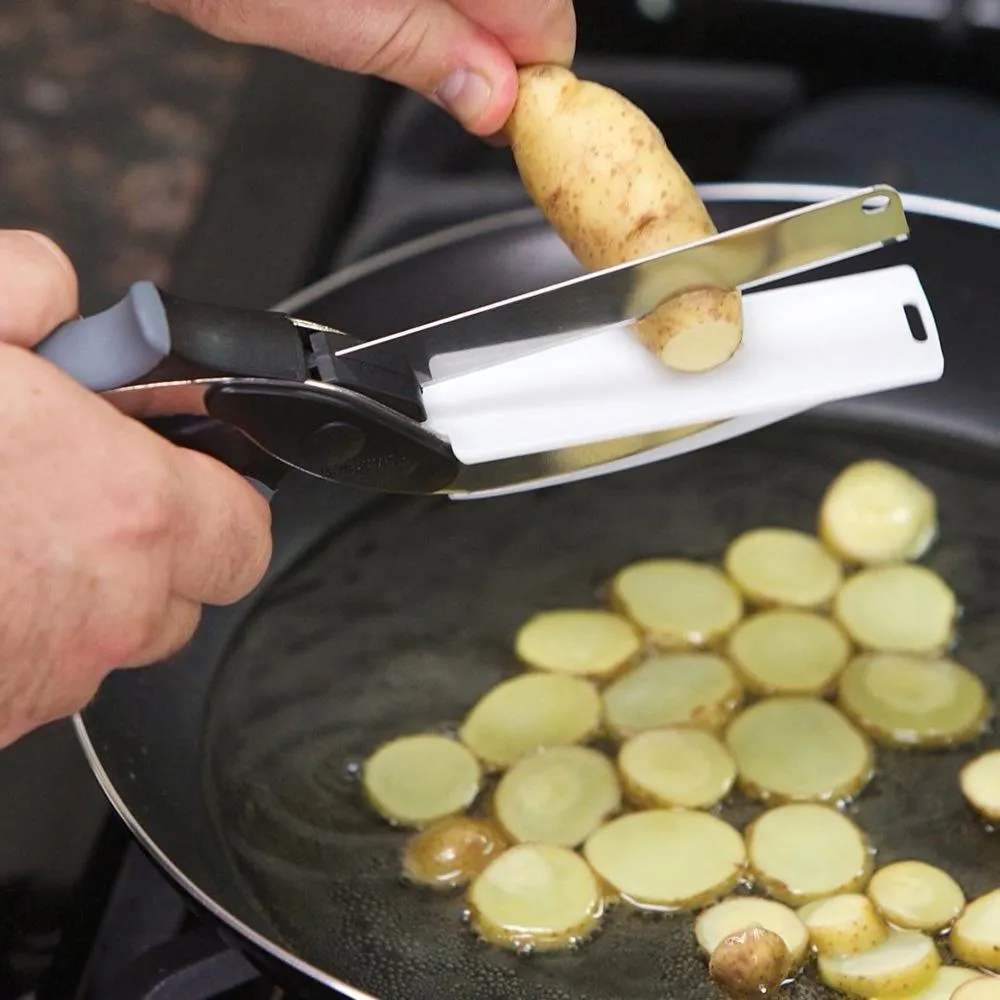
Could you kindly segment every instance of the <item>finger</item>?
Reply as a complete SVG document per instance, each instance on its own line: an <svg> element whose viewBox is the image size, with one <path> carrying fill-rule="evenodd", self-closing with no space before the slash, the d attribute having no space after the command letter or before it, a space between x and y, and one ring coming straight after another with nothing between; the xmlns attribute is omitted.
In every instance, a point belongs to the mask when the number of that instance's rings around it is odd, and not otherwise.
<svg viewBox="0 0 1000 1000"><path fill-rule="evenodd" d="M473 134L484 136L499 132L513 107L517 86L515 65L503 45L487 30L473 22L447 0L310 0L291 4L286 0L148 0L155 8L183 16L210 33L228 40L282 49L314 61L348 70L378 76L416 91L448 110Z"/></svg>
<svg viewBox="0 0 1000 1000"><path fill-rule="evenodd" d="M453 5L475 23L479 24L497 38L505 47L519 66L541 63L571 66L575 51L577 29L574 8L571 0L470 0L452 0Z"/></svg>
<svg viewBox="0 0 1000 1000"><path fill-rule="evenodd" d="M120 664L120 668L130 668L144 666L161 661L177 653L187 645L193 636L200 622L202 611L201 605L184 598L173 595L169 601L160 626L154 637L132 657L129 662Z"/></svg>
<svg viewBox="0 0 1000 1000"><path fill-rule="evenodd" d="M0 342L26 347L33 346L60 323L76 315L78 310L78 290L76 274L66 254L50 239L38 233L18 230L0 230Z"/></svg>

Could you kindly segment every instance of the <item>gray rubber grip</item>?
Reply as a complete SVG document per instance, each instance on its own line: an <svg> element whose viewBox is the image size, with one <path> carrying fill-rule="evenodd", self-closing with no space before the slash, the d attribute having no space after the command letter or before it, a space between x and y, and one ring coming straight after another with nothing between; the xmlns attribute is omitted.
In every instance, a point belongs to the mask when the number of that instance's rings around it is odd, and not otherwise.
<svg viewBox="0 0 1000 1000"><path fill-rule="evenodd" d="M126 297L102 313L62 324L38 345L35 352L93 391L105 391L125 386L148 373L169 354L171 345L169 326L163 302L155 285L146 280L132 285Z"/></svg>

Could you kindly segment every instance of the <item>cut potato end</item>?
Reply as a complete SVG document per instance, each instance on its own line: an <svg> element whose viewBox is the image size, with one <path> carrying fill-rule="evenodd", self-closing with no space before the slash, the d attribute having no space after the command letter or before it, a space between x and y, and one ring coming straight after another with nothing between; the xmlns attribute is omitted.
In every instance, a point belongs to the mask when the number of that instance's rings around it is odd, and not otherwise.
<svg viewBox="0 0 1000 1000"><path fill-rule="evenodd" d="M736 766L732 757L720 741L710 733L695 729L664 729L644 732L628 740L622 747L618 757L618 763L626 793L632 802L644 807L677 806L692 808L709 808L720 802L731 790L736 778Z"/></svg>
<svg viewBox="0 0 1000 1000"><path fill-rule="evenodd" d="M734 998L754 998L775 991L786 981L791 965L791 959L787 945L780 935L759 925L752 925L726 936L711 954L709 965L709 976L727 996Z"/></svg>
<svg viewBox="0 0 1000 1000"><path fill-rule="evenodd" d="M610 584L614 605L654 641L667 648L708 645L729 633L743 615L743 603L738 591L722 572L714 567L692 561L677 559L654 559L633 564L618 572Z"/></svg>
<svg viewBox="0 0 1000 1000"><path fill-rule="evenodd" d="M953 747L969 742L983 732L991 713L991 705L984 685L976 675L953 660L942 658L933 659L903 654L876 653L857 657L848 665L839 683L839 705L855 722L882 743L893 746Z"/></svg>
<svg viewBox="0 0 1000 1000"><path fill-rule="evenodd" d="M817 698L782 696L762 700L739 715L729 726L724 741L737 764L740 784L747 794L769 802L845 800L858 794L870 780L875 766L871 743L834 707Z"/></svg>
<svg viewBox="0 0 1000 1000"><path fill-rule="evenodd" d="M965 909L952 926L949 941L955 957L966 964L993 971L1000 971L1000 890L994 890L968 903Z"/></svg>
<svg viewBox="0 0 1000 1000"><path fill-rule="evenodd" d="M991 822L1000 822L1000 748L982 754L965 765L960 774L960 785L962 793L969 804L987 820Z"/></svg>
<svg viewBox="0 0 1000 1000"><path fill-rule="evenodd" d="M958 607L954 592L937 574L923 566L906 564L863 569L846 581L837 594L834 603L834 616L858 645L873 651L919 654L937 654L947 648L952 638Z"/></svg>
<svg viewBox="0 0 1000 1000"><path fill-rule="evenodd" d="M940 966L940 957L933 939L917 931L897 931L890 934L886 941L872 949L845 956L821 955L818 960L818 968L821 980L829 987L854 996L866 998L885 997L897 998L922 990L931 983Z"/></svg>
<svg viewBox="0 0 1000 1000"><path fill-rule="evenodd" d="M905 861L891 864L875 872L866 891L885 919L897 927L930 932L939 932L950 926L962 911L966 902L964 892L955 880L945 871L920 861Z"/></svg>
<svg viewBox="0 0 1000 1000"><path fill-rule="evenodd" d="M809 947L809 935L806 926L794 910L776 901L747 896L726 899L704 910L695 921L695 934L699 945L706 955L711 956L724 939L754 925L759 926L780 936L788 951L788 963L783 972L782 978L790 972L799 969L806 960Z"/></svg>
<svg viewBox="0 0 1000 1000"><path fill-rule="evenodd" d="M749 531L737 537L729 546L724 557L724 569L746 597L755 604L805 608L816 608L827 604L833 597L842 581L842 571L839 563L816 538L802 532L783 528L761 528Z"/></svg>
<svg viewBox="0 0 1000 1000"><path fill-rule="evenodd" d="M394 824L417 827L464 810L472 803L478 793L482 777L479 763L470 751L459 742L441 735L428 734L402 737L381 745L362 767L362 785L369 802L385 818Z"/></svg>
<svg viewBox="0 0 1000 1000"><path fill-rule="evenodd" d="M739 671L748 689L755 694L770 695L780 694L821 695L829 691L850 659L851 645L841 628L828 619L809 611L774 609L760 612L741 622L730 636L727 649L729 657Z"/></svg>
<svg viewBox="0 0 1000 1000"><path fill-rule="evenodd" d="M410 882L439 889L449 889L464 885L481 872L489 862L508 846L503 834L494 824L484 820L467 816L453 816L436 822L410 838L404 850L403 859L403 876Z"/></svg>
<svg viewBox="0 0 1000 1000"><path fill-rule="evenodd" d="M741 298L740 292L708 288L699 288L681 294L665 302L658 308L632 325L640 342L661 359L663 364L672 370L689 373L708 371L728 361L740 347L743 332Z"/></svg>
<svg viewBox="0 0 1000 1000"><path fill-rule="evenodd" d="M689 909L712 902L736 885L745 869L746 855L743 838L732 826L709 814L685 809L640 811L611 820L588 838L583 849L584 856L598 874L627 901L637 906L667 910Z"/></svg>
<svg viewBox="0 0 1000 1000"><path fill-rule="evenodd" d="M819 954L846 955L868 950L881 944L888 938L889 930L870 899L859 893L844 893L806 904L797 913L808 930L811 942Z"/></svg>
<svg viewBox="0 0 1000 1000"><path fill-rule="evenodd" d="M742 688L735 670L721 657L705 652L661 654L645 661L608 686L602 694L604 722L610 733L621 740L648 730L677 726L689 726L712 730L724 726L742 699Z"/></svg>
<svg viewBox="0 0 1000 1000"><path fill-rule="evenodd" d="M513 841L543 843L569 847L578 846L611 815L620 809L621 792L615 767L602 753L590 748L574 746L542 750L515 763L499 782L494 795L493 806L497 821Z"/></svg>
<svg viewBox="0 0 1000 1000"><path fill-rule="evenodd" d="M909 992L904 995L905 1000L950 1000L959 988L965 983L974 979L983 978L983 973L959 966L941 966L927 985L914 992ZM980 1000L988 1000L988 998L980 998Z"/></svg>
<svg viewBox="0 0 1000 1000"><path fill-rule="evenodd" d="M951 996L956 1000L1000 1000L1000 977L992 975L985 975L981 973L973 973L971 977L958 984Z"/></svg>
<svg viewBox="0 0 1000 1000"><path fill-rule="evenodd" d="M874 859L867 837L850 819L834 808L815 804L793 804L776 808L762 814L746 830L746 842L750 868L759 884L773 897L789 905L801 905L824 897L861 890L869 881Z"/></svg>
<svg viewBox="0 0 1000 1000"><path fill-rule="evenodd" d="M596 689L588 680L563 674L531 673L503 682L484 695L466 717L459 734L463 743L491 768L505 768L523 756L542 748L580 743L594 735L600 727L601 701Z"/></svg>
<svg viewBox="0 0 1000 1000"><path fill-rule="evenodd" d="M609 611L597 609L566 609L539 613L527 621L518 632L515 641L515 651L520 660L530 667L553 672L603 679L614 675L634 661L641 651L642 639L635 626L624 617Z"/></svg>
<svg viewBox="0 0 1000 1000"><path fill-rule="evenodd" d="M892 464L878 460L867 460L852 464L842 471L829 486L821 503L819 518L819 534L826 544L845 560L865 564L876 564L918 559L926 552L937 536L937 513L935 495L912 474Z"/></svg>
<svg viewBox="0 0 1000 1000"><path fill-rule="evenodd" d="M485 941L514 950L552 950L571 947L594 932L601 922L604 906L600 883L587 863L575 852L554 845L522 844L508 850L492 861L469 886L468 899L471 926Z"/></svg>

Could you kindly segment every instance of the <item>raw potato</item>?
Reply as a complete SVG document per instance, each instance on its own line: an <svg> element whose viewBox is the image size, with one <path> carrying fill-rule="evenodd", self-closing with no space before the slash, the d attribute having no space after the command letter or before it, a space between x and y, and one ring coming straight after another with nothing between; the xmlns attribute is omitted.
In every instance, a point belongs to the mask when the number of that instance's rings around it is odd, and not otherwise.
<svg viewBox="0 0 1000 1000"><path fill-rule="evenodd" d="M745 869L746 853L743 838L732 826L707 813L682 809L639 811L613 819L593 834L584 845L583 854L596 872L628 902L641 907L669 910L691 909L714 901L736 886Z"/></svg>
<svg viewBox="0 0 1000 1000"><path fill-rule="evenodd" d="M854 996L869 998L897 998L920 991L932 982L940 966L940 957L933 939L917 931L896 931L882 944L870 950L846 956L821 955L818 960L819 977L829 987Z"/></svg>
<svg viewBox="0 0 1000 1000"><path fill-rule="evenodd" d="M749 691L755 694L770 695L780 694L821 695L829 691L850 657L851 645L842 630L833 622L813 612L788 609L774 609L760 612L741 622L729 637L727 651L730 659L738 669Z"/></svg>
<svg viewBox="0 0 1000 1000"><path fill-rule="evenodd" d="M787 979L791 961L788 947L780 935L759 925L752 925L729 935L721 941L711 955L709 963L709 976L727 996L735 998L759 997L778 989Z"/></svg>
<svg viewBox="0 0 1000 1000"><path fill-rule="evenodd" d="M892 464L878 460L865 460L853 464L844 469L829 486L822 500L819 517L819 533L824 542L843 559L861 564L877 564L919 559L930 548L938 533L936 498L933 493L910 473Z"/></svg>
<svg viewBox="0 0 1000 1000"><path fill-rule="evenodd" d="M460 739L487 767L498 769L507 767L523 756L542 748L582 743L595 734L600 727L601 701L596 688L587 680L567 675L532 672L501 683L485 694L470 711L459 732Z"/></svg>
<svg viewBox="0 0 1000 1000"><path fill-rule="evenodd" d="M889 746L954 747L976 738L985 728L992 711L985 687L976 675L953 660L942 658L935 659L911 655L882 653L858 656L848 666L840 680L838 704L855 722L881 742Z"/></svg>
<svg viewBox="0 0 1000 1000"><path fill-rule="evenodd" d="M959 986L952 995L957 1000L1000 1000L1000 977L992 975L986 975L979 973Z"/></svg>
<svg viewBox="0 0 1000 1000"><path fill-rule="evenodd" d="M743 613L743 603L739 592L720 570L708 565L681 559L653 559L632 564L619 571L610 583L613 604L650 637L652 641L667 649L688 646L706 646L724 637L739 621Z"/></svg>
<svg viewBox="0 0 1000 1000"><path fill-rule="evenodd" d="M915 992L905 994L905 1000L951 1000L960 986L971 980L984 978L982 973L959 966L942 966L937 971L927 986ZM978 1000L989 1000L984 997Z"/></svg>
<svg viewBox="0 0 1000 1000"><path fill-rule="evenodd" d="M629 739L621 748L618 758L618 765L628 799L643 807L664 807L711 808L728 795L736 779L736 765L728 751L714 734L695 729L664 729L647 731Z"/></svg>
<svg viewBox="0 0 1000 1000"><path fill-rule="evenodd" d="M727 573L749 600L759 605L816 608L826 605L833 597L842 581L841 566L816 538L802 532L783 528L761 528L746 532L735 539L728 547L724 557L724 566Z"/></svg>
<svg viewBox="0 0 1000 1000"><path fill-rule="evenodd" d="M952 926L949 940L952 951L957 959L969 965L1000 972L1000 890L995 890L970 902Z"/></svg>
<svg viewBox="0 0 1000 1000"><path fill-rule="evenodd" d="M873 866L873 856L867 837L848 817L832 807L813 804L792 804L769 810L751 823L746 832L746 843L750 867L759 885L774 898L789 905L802 905L827 896L858 891L868 882Z"/></svg>
<svg viewBox="0 0 1000 1000"><path fill-rule="evenodd" d="M808 930L811 942L819 954L846 955L868 950L882 944L888 937L890 932L869 897L858 893L844 893L815 901L802 907L798 914Z"/></svg>
<svg viewBox="0 0 1000 1000"><path fill-rule="evenodd" d="M740 714L729 726L724 741L737 764L740 786L752 797L775 802L845 800L857 795L867 784L874 772L874 756L870 742L836 708L818 698L782 696L762 700Z"/></svg>
<svg viewBox="0 0 1000 1000"><path fill-rule="evenodd" d="M492 861L469 887L468 900L472 928L487 941L516 951L551 950L571 947L594 932L600 924L604 911L603 895L597 878L584 860L573 851L553 845L523 844L511 848Z"/></svg>
<svg viewBox="0 0 1000 1000"><path fill-rule="evenodd" d="M859 571L844 583L834 600L834 616L858 645L873 651L919 654L939 654L948 646L952 638L958 607L954 592L937 574L923 566L905 564L870 568Z"/></svg>
<svg viewBox="0 0 1000 1000"><path fill-rule="evenodd" d="M481 872L491 860L507 847L506 839L492 822L468 816L453 816L439 821L412 836L405 847L403 858L403 875L413 883L439 889L448 889L464 885Z"/></svg>
<svg viewBox="0 0 1000 1000"><path fill-rule="evenodd" d="M891 864L875 872L868 887L868 894L884 918L897 927L936 933L950 926L962 911L966 903L964 892L955 880L945 871L920 861L905 861Z"/></svg>
<svg viewBox="0 0 1000 1000"><path fill-rule="evenodd" d="M787 948L788 958L782 977L801 968L807 957L810 942L807 928L795 911L776 901L749 896L726 899L704 910L695 921L695 933L699 946L710 957L724 939L754 925L759 926L780 936Z"/></svg>
<svg viewBox="0 0 1000 1000"><path fill-rule="evenodd" d="M967 763L960 772L960 785L962 793L969 804L989 822L1000 822L1000 748L984 753Z"/></svg>
<svg viewBox="0 0 1000 1000"><path fill-rule="evenodd" d="M611 677L633 662L641 652L642 640L636 628L624 617L609 611L597 609L567 609L543 612L533 616L518 631L515 641L515 653L523 663L536 669L601 679Z"/></svg>
<svg viewBox="0 0 1000 1000"><path fill-rule="evenodd" d="M612 763L599 751L585 747L572 746L544 750L520 759L506 773L497 785L493 802L495 816L504 831L516 842L545 843L568 847L577 847L611 815L620 810L621 792L616 771Z"/></svg>
<svg viewBox="0 0 1000 1000"><path fill-rule="evenodd" d="M597 83L580 80L568 69L545 65L520 69L517 101L505 129L521 180L528 194L584 267L594 271L713 236L717 230L690 180L669 150L659 130L643 112L618 93ZM668 367L685 372L707 371L729 360L741 344L743 323L740 291L706 287L700 275L695 285L665 302L633 326L638 339Z"/></svg>
<svg viewBox="0 0 1000 1000"><path fill-rule="evenodd" d="M674 726L690 726L712 730L724 726L741 701L742 688L734 670L723 658L710 653L691 652L659 655L645 661L606 688L602 695L604 721L609 732L620 740L650 730Z"/></svg>
<svg viewBox="0 0 1000 1000"><path fill-rule="evenodd" d="M362 786L369 802L385 818L396 825L419 827L435 820L461 812L473 802L479 791L482 776L479 763L470 751L459 742L441 735L427 734L401 737L382 745L365 762L362 769Z"/></svg>

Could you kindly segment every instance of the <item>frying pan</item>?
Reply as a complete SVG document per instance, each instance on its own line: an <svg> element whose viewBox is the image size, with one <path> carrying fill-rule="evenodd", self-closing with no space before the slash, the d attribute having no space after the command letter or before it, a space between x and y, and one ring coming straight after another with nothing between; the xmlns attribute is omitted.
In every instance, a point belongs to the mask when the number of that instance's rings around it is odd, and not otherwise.
<svg viewBox="0 0 1000 1000"><path fill-rule="evenodd" d="M193 643L172 661L111 676L75 724L91 764L109 799L145 848L223 930L273 977L298 989L388 1000L640 1000L717 996L694 945L689 915L648 919L618 907L599 936L577 952L521 957L485 946L462 923L462 895L438 896L400 883L398 854L406 834L387 827L363 805L356 765L385 738L457 722L481 693L515 670L510 641L521 620L540 608L594 603L609 574L628 560L659 554L717 559L733 535L754 525L779 524L810 530L824 485L848 462L877 455L904 464L940 497L942 537L926 561L956 588L964 608L958 654L1000 697L1000 353L996 333L1000 307L1000 213L916 197L907 199L913 238L880 254L879 266L909 261L917 267L937 316L946 355L946 377L934 385L843 403L706 451L614 476L500 500L386 499L292 476L274 498L275 557L266 581L239 606L207 612ZM402 310L415 323L572 276L578 267L556 237L532 210L497 216L418 241L342 271L282 306L369 337L395 328ZM943 865L971 896L1000 886L1000 839L971 816L957 791L957 770L975 752L999 742L994 732L959 753L880 751L877 777L851 811L876 844L879 864L912 857ZM736 226L839 193L831 188L748 185L707 188L703 193L719 228ZM735 795L722 814L741 827L760 809ZM795 998L831 995L807 977L791 988Z"/></svg>

